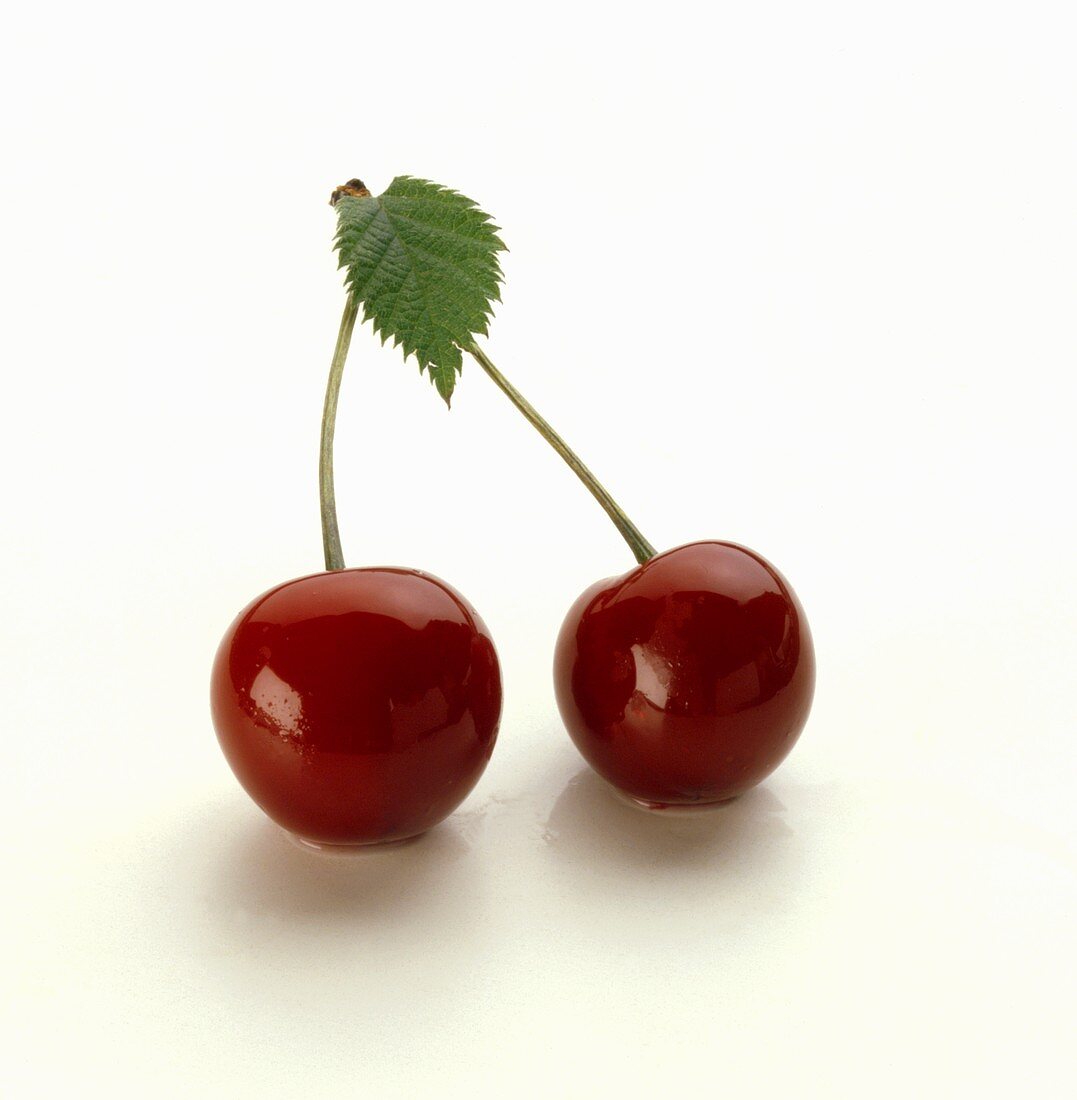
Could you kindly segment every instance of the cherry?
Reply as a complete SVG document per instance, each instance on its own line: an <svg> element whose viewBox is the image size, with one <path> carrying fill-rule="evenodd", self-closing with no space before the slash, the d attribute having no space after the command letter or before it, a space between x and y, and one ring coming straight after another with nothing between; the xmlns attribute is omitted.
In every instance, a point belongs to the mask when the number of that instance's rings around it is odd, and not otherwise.
<svg viewBox="0 0 1077 1100"><path fill-rule="evenodd" d="M555 656L555 686L560 712L570 735L587 761L613 786L647 807L697 806L724 801L752 787L773 771L793 746L807 720L814 689L814 652L806 620L795 594L778 571L755 552L727 542L703 541L659 554L575 452L496 367L474 341L466 348L513 404L569 466L611 519L640 565L623 576L599 582L584 593L568 613L558 639Z"/></svg>
<svg viewBox="0 0 1077 1100"><path fill-rule="evenodd" d="M256 599L239 615L222 640L211 675L212 713L220 745L237 778L258 805L284 829L313 844L348 845L397 840L423 833L451 813L476 784L493 751L500 717L501 687L498 659L486 626L470 605L447 584L428 574L409 569L367 568L326 571L280 584Z"/></svg>
<svg viewBox="0 0 1077 1100"><path fill-rule="evenodd" d="M301 840L314 845L358 845L402 840L426 831L451 813L474 787L490 758L497 734L502 698L498 659L487 628L469 603L446 583L424 572L395 568L345 568L336 510L333 457L336 415L342 376L362 300L353 286L347 296L327 381L319 453L319 495L325 571L289 581L264 593L240 613L221 641L211 676L212 713L219 743L240 784L272 819ZM370 197L361 181L353 180L334 191L331 203Z"/></svg>
<svg viewBox="0 0 1077 1100"><path fill-rule="evenodd" d="M651 557L625 575L600 582L584 592L567 614L555 650L555 682L558 704L568 732L586 760L604 779L635 800L653 808L705 804L728 800L758 783L775 769L793 747L807 719L814 691L815 669L813 645L802 607L783 576L757 553L731 543L704 540Z"/></svg>

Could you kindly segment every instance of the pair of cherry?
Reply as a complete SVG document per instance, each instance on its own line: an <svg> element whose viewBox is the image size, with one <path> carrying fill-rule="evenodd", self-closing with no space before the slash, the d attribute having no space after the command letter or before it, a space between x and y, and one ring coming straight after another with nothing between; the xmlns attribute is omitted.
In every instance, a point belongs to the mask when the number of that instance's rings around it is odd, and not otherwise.
<svg viewBox="0 0 1077 1100"><path fill-rule="evenodd" d="M315 845L370 844L419 835L449 815L477 783L495 746L502 701L499 661L489 632L474 608L447 583L414 569L370 568L322 572L282 584L259 597L234 622L221 643L212 675L213 716L224 753L243 786L269 816L291 833ZM649 807L697 806L729 799L759 782L786 757L806 721L814 685L814 653L803 610L783 577L759 555L731 543L701 541L657 555L624 575L597 583L579 598L566 617L555 649L555 692L566 727L585 759L614 787Z"/></svg>
<svg viewBox="0 0 1077 1100"><path fill-rule="evenodd" d="M337 246L350 288L329 376L322 430L320 493L326 571L286 582L258 597L236 619L221 642L212 673L212 711L220 745L243 787L272 819L300 839L317 846L383 843L421 834L449 815L475 786L494 748L502 706L500 667L490 632L472 606L450 585L418 570L390 568L345 569L334 507L332 449L338 389L358 311L421 363L447 402L466 351L561 456L607 512L637 558L637 568L589 588L568 612L556 645L554 675L557 700L566 728L587 761L609 783L645 807L701 806L730 799L765 778L789 752L807 719L814 687L814 653L804 613L782 574L756 553L728 542L702 541L657 554L585 465L497 369L473 337L485 329L501 275L496 256L504 247L488 217L471 199L427 181L400 176L377 198L356 178L332 192L339 219Z"/></svg>

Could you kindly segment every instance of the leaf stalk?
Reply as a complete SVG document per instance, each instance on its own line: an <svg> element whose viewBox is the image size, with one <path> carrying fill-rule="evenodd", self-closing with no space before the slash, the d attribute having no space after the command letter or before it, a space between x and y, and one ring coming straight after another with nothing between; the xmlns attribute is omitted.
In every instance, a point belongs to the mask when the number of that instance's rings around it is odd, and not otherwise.
<svg viewBox="0 0 1077 1100"><path fill-rule="evenodd" d="M319 492L323 546L326 571L343 570L345 565L341 546L335 500L333 449L337 408L340 385L359 306L353 296L349 293L341 321L329 374L322 417L319 464Z"/></svg>
<svg viewBox="0 0 1077 1100"><path fill-rule="evenodd" d="M641 565L655 555L655 550L595 476L563 439L524 397L501 373L477 343L471 341L463 346L522 414L562 458L606 512Z"/></svg>

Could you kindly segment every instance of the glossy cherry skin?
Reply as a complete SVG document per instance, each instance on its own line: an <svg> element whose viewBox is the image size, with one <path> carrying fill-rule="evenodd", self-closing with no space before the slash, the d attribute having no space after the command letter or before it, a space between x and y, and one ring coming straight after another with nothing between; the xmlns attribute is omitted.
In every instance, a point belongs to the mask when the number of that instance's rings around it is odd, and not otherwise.
<svg viewBox="0 0 1077 1100"><path fill-rule="evenodd" d="M604 779L635 800L655 807L697 805L728 800L758 783L780 763L796 741L808 717L814 689L815 663L812 641L801 605L782 575L758 554L729 542L696 542L661 554L620 577L599 582L580 597L566 616L555 650L555 685L559 707L568 732L587 761Z"/></svg>
<svg viewBox="0 0 1077 1100"><path fill-rule="evenodd" d="M268 816L294 835L316 844L351 845L397 840L423 833L451 813L475 785L491 756L498 729L502 699L499 663L488 630L474 609L447 584L428 574L406 569L370 568L319 573L284 583L260 596L239 615L221 641L211 679L212 714L219 742L240 783Z"/></svg>

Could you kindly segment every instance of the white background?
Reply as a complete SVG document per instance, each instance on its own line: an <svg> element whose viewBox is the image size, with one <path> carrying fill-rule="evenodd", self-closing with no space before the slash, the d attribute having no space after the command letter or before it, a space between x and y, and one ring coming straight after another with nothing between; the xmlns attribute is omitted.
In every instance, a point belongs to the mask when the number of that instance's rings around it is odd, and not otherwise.
<svg viewBox="0 0 1077 1100"><path fill-rule="evenodd" d="M7 1096L436 1097L1073 1095L1074 953L1075 520L1073 503L1077 152L1072 6L1065 3L562 4L79 4L60 2L9 11L0 44L2 297L2 803L6 837L0 1090ZM713 816L663 820L622 807L588 774L560 726L548 671L560 618L582 588L633 563L617 534L577 482L475 366L466 369L450 414L411 364L357 332L340 405L337 481L344 547L350 563L421 566L460 587L489 622L502 657L507 698L498 748L481 785L456 815L417 844L344 862L293 849L240 791L218 751L208 716L207 675L218 638L241 605L274 583L321 568L314 466L324 379L344 297L331 249L330 188L357 174L379 192L397 172L430 177L476 197L504 229L506 286L487 347L494 360L573 443L656 546L728 537L766 554L797 587L815 632L820 676L815 711L795 753L765 785Z"/></svg>

